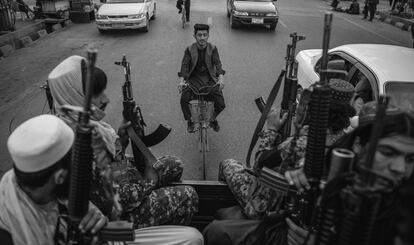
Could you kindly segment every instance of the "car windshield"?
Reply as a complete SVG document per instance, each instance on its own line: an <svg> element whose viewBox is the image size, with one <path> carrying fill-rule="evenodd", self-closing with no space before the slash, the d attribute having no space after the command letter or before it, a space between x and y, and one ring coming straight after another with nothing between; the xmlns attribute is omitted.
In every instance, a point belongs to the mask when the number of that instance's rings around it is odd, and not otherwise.
<svg viewBox="0 0 414 245"><path fill-rule="evenodd" d="M144 0L107 0L106 4L107 3L144 3Z"/></svg>
<svg viewBox="0 0 414 245"><path fill-rule="evenodd" d="M387 82L385 86L385 91L387 95L390 95L391 99L391 103L402 109L405 109L414 110L414 82Z"/></svg>
<svg viewBox="0 0 414 245"><path fill-rule="evenodd" d="M234 0L237 1L243 1L258 2L273 2L273 0Z"/></svg>

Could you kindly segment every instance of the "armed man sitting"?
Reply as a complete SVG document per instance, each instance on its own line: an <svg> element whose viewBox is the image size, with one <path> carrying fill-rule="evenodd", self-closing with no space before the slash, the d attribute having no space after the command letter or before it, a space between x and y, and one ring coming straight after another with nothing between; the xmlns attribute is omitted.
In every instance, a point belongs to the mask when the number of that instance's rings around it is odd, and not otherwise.
<svg viewBox="0 0 414 245"><path fill-rule="evenodd" d="M90 122L93 127L92 145L94 157L93 179L91 185L91 200L106 216L119 215L124 219L134 223L134 228L141 228L158 225L188 225L194 212L198 210L198 195L191 186L167 186L174 181L179 181L183 170L183 162L175 156L162 156L155 164L145 161L145 172L143 177L131 163L130 159L126 159L123 151L128 143L128 136L125 131L131 122L122 122L117 134L111 125L103 121L106 106L110 102L106 94L107 77L104 71L95 66L93 73L92 105L93 109ZM48 78L48 82L53 99L53 103L57 115L74 129L77 121L77 111L69 110L66 105L70 105L69 109L81 106L85 98L82 79L81 64L84 59L83 57L74 55L67 58L51 71Z"/></svg>
<svg viewBox="0 0 414 245"><path fill-rule="evenodd" d="M370 102L363 106L359 120L359 125L354 131L340 139L330 150L326 156L330 156L333 149L342 148L353 150L356 154L354 172L338 174L328 182L322 197L322 206L329 205L335 209L336 216L334 221L328 229L330 230L327 244L338 244L346 239L352 244L366 238L366 244L380 244L389 245L393 244L396 230L396 208L399 202L398 190L403 186L408 179L413 177L414 163L414 113L410 111L405 111L395 108L387 109L385 115L383 129L378 132L372 132L376 120L377 102ZM360 182L369 181L363 178L369 175L364 175L365 171L371 171L374 175L371 185L367 200L374 196L380 197L376 199L371 199L368 206L355 206L356 213L350 212L346 208L357 198L349 196L355 181ZM315 244L315 233L308 238L309 232L288 220L290 237L288 243L294 245L305 244L306 239L309 245ZM286 175L287 179L298 188L309 189L310 186L302 168L291 171ZM372 169L366 169L366 164L373 137L372 133L379 135L378 145L374 150L374 155ZM353 217L354 214L359 216L353 223L349 223L349 217ZM320 239L322 232L317 231L316 236ZM364 211L358 213L359 209ZM370 221L372 225L367 225Z"/></svg>
<svg viewBox="0 0 414 245"><path fill-rule="evenodd" d="M198 90L203 87L218 84L220 89L213 90L208 99L214 101L214 120L209 124L216 132L219 131L219 126L216 118L219 114L225 108L225 104L222 90L224 86L223 79L225 72L222 67L217 47L207 41L209 37L209 26L205 24L194 24L194 38L197 41L185 49L184 55L182 61L181 70L178 74L179 78L179 90L182 92L180 101L182 110L184 117L188 124L187 132L195 132L194 124L191 120L191 116L189 106L189 102L195 98L195 96L187 84L194 86ZM202 93L206 91L198 91Z"/></svg>
<svg viewBox="0 0 414 245"><path fill-rule="evenodd" d="M42 115L31 119L18 126L8 139L7 145L13 161L13 168L4 175L0 183L0 240L2 245L22 245L67 244L67 205L69 177L68 173L71 162L71 152L74 136L72 129L56 116L50 115ZM135 240L142 244L176 244L199 245L203 244L203 239L200 233L193 228L181 226L160 226L146 228L135 231ZM88 232L95 235L107 224L108 220L97 207L90 203L89 211L80 223L79 229L84 232ZM98 242L97 235L93 242Z"/></svg>
<svg viewBox="0 0 414 245"><path fill-rule="evenodd" d="M43 115L28 120L15 129L7 141L8 150L13 160L13 168L4 175L0 183L0 240L3 245L10 244L20 245L35 244L66 244L66 230L65 225L57 226L58 222L65 222L62 216L67 213L68 183L68 170L71 163L71 150L74 139L74 133L63 121L52 115ZM108 219L90 202L89 211L80 224L82 230L94 234L106 225Z"/></svg>

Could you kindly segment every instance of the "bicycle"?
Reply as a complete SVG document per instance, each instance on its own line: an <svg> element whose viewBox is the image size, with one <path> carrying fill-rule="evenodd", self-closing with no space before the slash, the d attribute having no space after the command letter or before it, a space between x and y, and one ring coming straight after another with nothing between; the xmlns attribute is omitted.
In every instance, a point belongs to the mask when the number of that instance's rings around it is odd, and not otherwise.
<svg viewBox="0 0 414 245"><path fill-rule="evenodd" d="M198 131L198 144L199 150L202 154L203 170L203 179L206 180L206 154L209 150L208 137L207 131L210 126L210 122L214 121L214 101L207 101L207 96L219 86L219 83L211 86L204 86L199 89L189 84L185 87L187 87L196 95L197 99L190 101L191 120L195 126L195 132Z"/></svg>
<svg viewBox="0 0 414 245"><path fill-rule="evenodd" d="M182 5L182 14L181 18L182 22L182 28L185 28L185 25L187 21L186 20L186 0L183 0Z"/></svg>

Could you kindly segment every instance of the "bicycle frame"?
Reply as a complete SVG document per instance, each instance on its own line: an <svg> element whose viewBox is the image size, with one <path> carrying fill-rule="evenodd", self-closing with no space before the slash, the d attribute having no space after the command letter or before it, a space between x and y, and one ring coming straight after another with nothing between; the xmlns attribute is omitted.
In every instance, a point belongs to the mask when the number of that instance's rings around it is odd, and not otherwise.
<svg viewBox="0 0 414 245"><path fill-rule="evenodd" d="M194 93L198 99L190 101L191 120L194 123L199 134L198 141L199 149L202 153L203 171L203 179L206 180L206 170L205 166L206 162L206 154L209 150L207 130L209 127L209 123L214 120L214 102L206 100L206 97L219 85L217 84L211 86L205 86L198 89L191 85L186 86ZM208 92L200 92L204 90Z"/></svg>

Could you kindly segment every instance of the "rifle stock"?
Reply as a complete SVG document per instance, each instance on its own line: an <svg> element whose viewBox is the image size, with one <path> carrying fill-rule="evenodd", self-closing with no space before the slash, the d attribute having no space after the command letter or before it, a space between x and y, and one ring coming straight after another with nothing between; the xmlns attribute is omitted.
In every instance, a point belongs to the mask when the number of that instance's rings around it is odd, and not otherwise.
<svg viewBox="0 0 414 245"><path fill-rule="evenodd" d="M123 97L123 111L122 113L125 120L131 122L131 126L134 132L140 139L146 147L150 147L159 143L167 137L171 131L171 127L165 124L160 124L155 131L148 135L145 135L144 128L146 125L143 118L140 107L136 103L134 99L132 89L131 82L130 63L126 60L126 56L124 54L121 61L116 61L114 65L119 65L124 68L125 82L122 87ZM132 153L133 151L135 165L139 171L143 173L145 170L144 161L145 163L145 156L136 144L136 140L131 142ZM129 135L131 137L130 132Z"/></svg>

